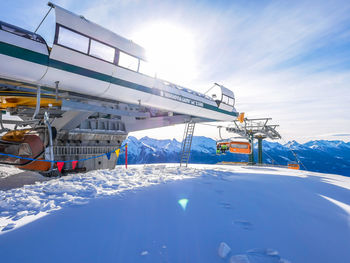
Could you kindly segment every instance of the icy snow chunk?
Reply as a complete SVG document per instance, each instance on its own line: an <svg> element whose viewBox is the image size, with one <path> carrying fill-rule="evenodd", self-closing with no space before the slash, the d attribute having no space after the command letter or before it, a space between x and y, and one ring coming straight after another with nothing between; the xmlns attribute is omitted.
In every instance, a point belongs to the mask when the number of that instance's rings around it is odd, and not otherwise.
<svg viewBox="0 0 350 263"><path fill-rule="evenodd" d="M47 211L54 210L56 207L54 200L51 200L45 203L44 201L41 209L41 211L45 212L43 211Z"/></svg>
<svg viewBox="0 0 350 263"><path fill-rule="evenodd" d="M10 230L14 228L16 224L12 223L10 223L6 225L2 230L2 231L6 231Z"/></svg>
<svg viewBox="0 0 350 263"><path fill-rule="evenodd" d="M227 255L231 252L231 248L224 242L221 242L218 249L218 255L222 258L226 258Z"/></svg>
<svg viewBox="0 0 350 263"><path fill-rule="evenodd" d="M236 226L237 225L246 230L248 230L252 229L253 225L252 223L246 220L236 220L233 222Z"/></svg>
<svg viewBox="0 0 350 263"><path fill-rule="evenodd" d="M0 214L2 216L6 216L10 214L9 211L2 211ZM1 208L1 204L0 206Z"/></svg>
<svg viewBox="0 0 350 263"><path fill-rule="evenodd" d="M230 258L230 263L250 263L250 262L247 256L245 255L235 255Z"/></svg>
<svg viewBox="0 0 350 263"><path fill-rule="evenodd" d="M16 214L12 219L12 220L16 220L15 221L20 219L28 215L28 211L24 210L26 211L21 211Z"/></svg>
<svg viewBox="0 0 350 263"><path fill-rule="evenodd" d="M142 251L141 254L141 256L145 256L149 254L149 252L147 251Z"/></svg>

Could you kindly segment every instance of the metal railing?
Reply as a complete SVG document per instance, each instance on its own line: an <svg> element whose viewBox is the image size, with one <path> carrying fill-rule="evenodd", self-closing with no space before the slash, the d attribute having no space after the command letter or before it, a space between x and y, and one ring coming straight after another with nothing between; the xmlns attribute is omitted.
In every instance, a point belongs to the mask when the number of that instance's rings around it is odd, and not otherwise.
<svg viewBox="0 0 350 263"><path fill-rule="evenodd" d="M110 152L119 148L121 146L115 145L113 146L54 146L53 148L55 157L56 156L62 156L91 155L97 155L105 153Z"/></svg>

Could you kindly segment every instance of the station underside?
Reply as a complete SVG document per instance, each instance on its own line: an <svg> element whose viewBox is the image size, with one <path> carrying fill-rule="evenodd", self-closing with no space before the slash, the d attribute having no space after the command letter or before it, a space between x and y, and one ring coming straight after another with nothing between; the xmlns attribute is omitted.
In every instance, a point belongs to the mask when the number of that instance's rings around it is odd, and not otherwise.
<svg viewBox="0 0 350 263"><path fill-rule="evenodd" d="M11 129L34 129L43 128L46 132L45 136L49 136L44 119L47 115L49 126L54 130L52 138L53 159L61 161L84 159L104 153L121 147L129 132L155 128L190 122L203 122L209 120L148 107L141 104L136 105L96 98L74 93L57 90L50 88L28 84L16 81L1 79L0 86L1 128L0 132L3 134ZM98 169L113 169L117 158L114 154L109 160L102 161L98 159L79 162L74 171L86 171ZM62 170L70 173L73 169L71 163L66 163ZM42 158L49 158L47 150Z"/></svg>

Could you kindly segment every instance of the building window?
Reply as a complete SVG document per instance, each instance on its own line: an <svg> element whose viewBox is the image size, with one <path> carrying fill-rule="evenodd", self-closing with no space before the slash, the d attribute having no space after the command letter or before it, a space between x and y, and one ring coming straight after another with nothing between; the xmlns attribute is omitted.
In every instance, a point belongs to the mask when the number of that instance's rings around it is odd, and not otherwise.
<svg viewBox="0 0 350 263"><path fill-rule="evenodd" d="M139 70L138 69L138 66L139 60L136 58L125 53L121 51L120 50L119 59L118 65L125 68L135 71Z"/></svg>
<svg viewBox="0 0 350 263"><path fill-rule="evenodd" d="M153 67L150 63L146 62L147 61L140 60L139 71L141 73L147 75L151 77L155 77L155 71Z"/></svg>
<svg viewBox="0 0 350 263"><path fill-rule="evenodd" d="M57 43L59 44L67 47L81 52L86 53L88 52L89 40L90 39L86 37L63 27L59 27L59 33Z"/></svg>
<svg viewBox="0 0 350 263"><path fill-rule="evenodd" d="M234 106L234 99L230 97L229 98L229 104L230 106Z"/></svg>
<svg viewBox="0 0 350 263"><path fill-rule="evenodd" d="M20 28L6 23L0 21L0 29L1 29L10 33L16 34L16 35L42 43L46 44L45 43L44 39L40 36L36 34L26 30Z"/></svg>
<svg viewBox="0 0 350 263"><path fill-rule="evenodd" d="M223 95L222 99L222 103L223 103L227 105L234 106L234 98L229 97L225 95Z"/></svg>
<svg viewBox="0 0 350 263"><path fill-rule="evenodd" d="M94 40L91 40L89 55L102 59L111 63L114 61L115 49L111 47Z"/></svg>

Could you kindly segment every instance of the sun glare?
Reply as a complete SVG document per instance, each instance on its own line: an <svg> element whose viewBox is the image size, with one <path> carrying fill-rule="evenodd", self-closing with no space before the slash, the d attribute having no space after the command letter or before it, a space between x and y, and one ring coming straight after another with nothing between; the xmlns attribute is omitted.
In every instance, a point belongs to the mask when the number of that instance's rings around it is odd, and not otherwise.
<svg viewBox="0 0 350 263"><path fill-rule="evenodd" d="M159 22L152 24L146 25L133 35L132 39L146 49L147 58L154 66L157 73L157 77L166 80L177 83L187 83L196 77L195 43L193 35L187 30L178 26Z"/></svg>

